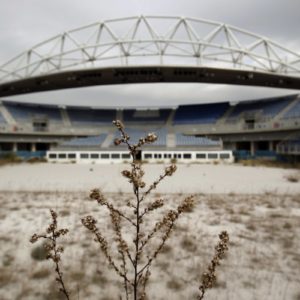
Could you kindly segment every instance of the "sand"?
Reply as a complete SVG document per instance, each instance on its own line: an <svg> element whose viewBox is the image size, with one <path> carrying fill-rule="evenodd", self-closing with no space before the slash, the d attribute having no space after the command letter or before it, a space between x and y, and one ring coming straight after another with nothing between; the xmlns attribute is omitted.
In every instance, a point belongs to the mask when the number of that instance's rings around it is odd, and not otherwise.
<svg viewBox="0 0 300 300"><path fill-rule="evenodd" d="M300 193L300 183L293 183L288 181L285 177L297 171L287 169L260 167L249 167L238 165L216 165L202 164L187 165L181 164L173 177L166 180L160 185L158 191L164 193L213 193L262 194L266 193L287 194L295 194ZM126 179L121 176L120 172L128 167L128 165L119 164L97 165L63 164L21 164L19 165L0 167L0 190L13 191L86 191L96 187L101 189L105 192L131 192L131 188ZM163 173L164 165L160 164L144 164L146 182L150 182Z"/></svg>
<svg viewBox="0 0 300 300"><path fill-rule="evenodd" d="M228 255L217 272L217 287L208 291L205 299L229 300L295 300L300 299L300 184L287 181L286 177L297 171L269 168L258 168L235 165L178 165L178 170L173 176L166 179L149 200L161 197L165 200L165 206L145 220L142 226L145 233L149 232L156 221L160 220L166 210L175 208L189 192L195 194L195 208L181 217L165 248L152 267L152 273L147 292L150 300L195 300L201 276L212 257L219 232L226 229L230 236L230 247ZM63 270L67 286L72 293L72 299L105 300L121 299L122 283L109 266L90 233L81 225L80 218L92 214L98 221L98 226L103 234L110 242L114 242L114 235L107 210L88 198L89 190L96 187L102 188L110 202L123 211L127 211L125 203L132 198L131 189L126 179L120 176L118 172L129 167L124 165L98 165L21 164L19 165L0 167L0 300L48 300L63 299L59 295L51 262L37 259L34 253L40 247L40 243L32 245L28 242L32 233L42 233L50 222L49 208L55 209L59 216L59 226L68 228L71 232L59 242L66 248L63 257ZM161 173L163 165L145 165L147 183ZM133 236L129 226L123 223L123 234L130 245ZM118 255L114 247L111 247L112 254L119 265ZM155 239L151 247L147 250L150 255L155 245Z"/></svg>

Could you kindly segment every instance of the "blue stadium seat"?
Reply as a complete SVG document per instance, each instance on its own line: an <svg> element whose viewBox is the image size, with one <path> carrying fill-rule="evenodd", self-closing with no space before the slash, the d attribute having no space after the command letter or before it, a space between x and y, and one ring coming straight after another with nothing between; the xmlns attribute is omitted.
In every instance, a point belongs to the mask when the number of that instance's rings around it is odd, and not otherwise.
<svg viewBox="0 0 300 300"><path fill-rule="evenodd" d="M179 146L220 146L220 142L218 141L214 141L207 138L201 137L190 136L184 135L180 133L177 133L176 136L176 145Z"/></svg>
<svg viewBox="0 0 300 300"><path fill-rule="evenodd" d="M61 144L63 146L100 146L106 138L107 134L102 134L98 136L92 136L84 138L76 138L69 141L67 141Z"/></svg>
<svg viewBox="0 0 300 300"><path fill-rule="evenodd" d="M114 119L115 121L116 117L116 110L112 109L95 109L84 107L67 107L67 112L69 116L70 120L73 125L80 125L85 123L88 124L111 124Z"/></svg>
<svg viewBox="0 0 300 300"><path fill-rule="evenodd" d="M287 111L285 115L284 114L283 118L300 118L300 101L298 101L291 109Z"/></svg>
<svg viewBox="0 0 300 300"><path fill-rule="evenodd" d="M298 95L290 95L292 96L279 97L272 99L252 101L241 102L236 105L231 113L228 117L227 119L230 123L230 119L234 119L240 116L240 114L245 113L260 111L264 117L273 117L276 115L294 100L297 96Z"/></svg>
<svg viewBox="0 0 300 300"><path fill-rule="evenodd" d="M131 123L153 123L158 124L156 123L162 124L166 123L171 112L171 109L167 109L149 110L141 110L129 109L125 109L123 112L123 119L126 124Z"/></svg>
<svg viewBox="0 0 300 300"><path fill-rule="evenodd" d="M140 129L126 128L126 132L130 137L130 143L133 144L137 144L140 138L147 136L147 134L152 132L156 134L158 137L157 141L153 143L149 144L146 145L151 146L166 146L167 136L167 132L166 128L152 129L154 130L148 129ZM120 138L120 134L119 131L116 131L114 138Z"/></svg>
<svg viewBox="0 0 300 300"><path fill-rule="evenodd" d="M25 121L31 121L32 118L41 117L49 119L47 120L52 120L57 122L61 122L62 120L59 108L57 106L47 105L31 104L15 102L3 101L3 104L6 108L16 120Z"/></svg>
<svg viewBox="0 0 300 300"><path fill-rule="evenodd" d="M179 106L175 114L174 121L173 120L174 125L187 124L212 124L216 123L219 118L223 116L226 111L229 107L229 103L213 103L215 104L187 105L183 106Z"/></svg>

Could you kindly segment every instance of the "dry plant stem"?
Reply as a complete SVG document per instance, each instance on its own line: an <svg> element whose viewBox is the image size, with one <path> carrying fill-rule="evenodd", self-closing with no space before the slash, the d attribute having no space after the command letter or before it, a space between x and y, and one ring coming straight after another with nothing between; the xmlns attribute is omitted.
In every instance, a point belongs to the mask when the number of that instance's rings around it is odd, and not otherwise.
<svg viewBox="0 0 300 300"><path fill-rule="evenodd" d="M141 225L143 222L143 217L148 213L162 206L163 206L163 200L159 199L149 205L142 211L141 204L149 193L157 187L158 184L167 176L171 176L176 170L176 166L172 165L166 168L164 174L151 184L149 188L140 197L140 188L145 187L145 183L142 180L144 173L139 165L136 161L136 150L146 143L153 143L157 138L155 134L148 134L145 138L141 138L137 145L131 145L129 142L130 137L125 133L123 124L119 121L115 121L113 122L120 132L122 139L116 139L114 144L118 145L122 143L126 144L132 158L131 171L124 170L122 173L124 177L127 177L132 184L136 200L134 205L130 205L135 209L134 212L136 216L135 227L135 236L134 240L135 248L135 253L133 262L134 272L133 288L134 300L145 298L145 287L150 275L150 268L151 264L163 247L169 236L175 222L179 216L184 210L182 205L177 208L177 211L169 211L163 220L157 224L151 233L145 241L142 240L141 236ZM161 242L151 257L148 257L147 263L139 270L139 266L143 248L159 229L163 228L164 226L166 227ZM192 202L185 200L184 204L189 206ZM141 278L142 280L142 290L140 293L139 289ZM145 277L142 275L146 269Z"/></svg>
<svg viewBox="0 0 300 300"><path fill-rule="evenodd" d="M126 279L127 277L126 258L126 253L128 257L132 262L132 260L131 256L129 252L127 243L123 240L121 232L120 222L120 218L119 215L114 214L114 212L111 212L111 216L112 222L114 226L116 234L117 234L118 242L118 246L119 252L121 256L122 264L121 266L123 270L124 276L124 287L126 295L126 300L128 300L129 295L128 284Z"/></svg>
<svg viewBox="0 0 300 300"><path fill-rule="evenodd" d="M60 291L65 295L66 299L70 300L69 294L66 288L64 283L63 278L59 263L61 259L60 253L64 251L63 247L57 245L57 238L68 233L68 229L57 229L57 215L55 211L51 210L50 211L52 219L52 223L48 227L46 231L48 233L39 235L35 234L33 235L30 240L33 244L41 238L48 240L50 243L45 244L45 248L47 252L47 259L51 259L55 265L55 270L57 274L56 280L61 286Z"/></svg>
<svg viewBox="0 0 300 300"><path fill-rule="evenodd" d="M140 208L139 189L137 188L136 187L134 192L136 196L137 201L136 212L136 228L135 247L135 254L134 273L134 299L137 299L138 293L137 295L138 291L137 289L138 287L138 274L139 254L139 243L140 223L140 212L139 214Z"/></svg>
<svg viewBox="0 0 300 300"><path fill-rule="evenodd" d="M200 293L197 299L202 300L204 297L205 293L207 289L212 288L216 281L216 267L220 264L220 260L224 259L225 254L228 249L229 237L228 232L224 231L219 234L219 242L215 248L215 254L208 268L207 272L202 274L202 279L201 284L199 287Z"/></svg>
<svg viewBox="0 0 300 300"><path fill-rule="evenodd" d="M90 195L90 198L96 200L101 206L106 206L110 213L113 226L117 239L117 246L121 261L120 267L116 265L108 249L108 243L96 226L96 220L90 216L85 217L82 221L83 225L89 229L96 237L95 240L100 243L101 249L109 263L120 277L124 279L124 287L126 295L126 300L132 295L134 300L144 300L146 297L145 289L150 276L150 267L157 256L163 248L171 233L175 223L183 212L189 211L193 204L194 200L194 196L190 196L184 199L176 209L167 211L161 221L157 222L152 230L144 238L144 230L142 230L143 219L148 214L164 205L164 199L157 199L146 205L142 203L146 198L158 185L166 176L172 176L176 170L176 166L172 165L165 168L165 172L143 192L141 191L146 185L142 180L144 172L136 158L138 149L145 144L153 143L157 138L155 134L151 133L145 137L140 139L137 144L129 144L130 137L125 133L123 124L119 121L113 121L114 125L119 129L121 135L121 139L115 139L115 145L126 144L132 159L131 170L122 170L122 175L127 178L132 186L135 199L133 204L128 201L127 205L132 209L135 217L129 217L109 203L100 192L99 190L93 190ZM215 279L215 269L227 248L228 236L226 232L220 234L221 240L216 248L216 253L208 269L208 273L204 273L202 277L202 285L199 287L200 291L199 300L203 299L206 288L211 287ZM134 250L130 252L126 241L123 239L121 229L121 219L128 221L135 228L133 242ZM148 256L146 262L142 265L141 260L144 253L144 249L151 239L158 235L161 232L160 241L157 247L151 251L153 253ZM129 277L127 259L131 264L133 269Z"/></svg>
<svg viewBox="0 0 300 300"><path fill-rule="evenodd" d="M58 276L55 280L61 284L61 288L60 291L65 295L67 300L71 299L69 297L69 295L65 286L60 268L58 261L55 260L55 271L57 272ZM58 254L58 252L56 247L56 243L55 234L53 230L52 233L52 239L54 247L54 255L57 256Z"/></svg>
<svg viewBox="0 0 300 300"><path fill-rule="evenodd" d="M108 249L108 243L106 240L99 231L96 225L95 225L97 221L91 216L86 217L82 219L82 224L95 235L95 241L99 243L102 251L109 263L120 277L124 279L127 283L131 283L130 282L125 274L120 271L120 270L114 261Z"/></svg>
<svg viewBox="0 0 300 300"><path fill-rule="evenodd" d="M150 186L147 191L146 190L141 198L141 201L140 202L144 201L144 199L145 199L147 195L149 195L152 190L156 188L159 183L167 176L169 176L165 173L164 175L160 175L159 179L158 179L151 185Z"/></svg>
<svg viewBox="0 0 300 300"><path fill-rule="evenodd" d="M135 223L122 212L114 207L111 203L108 202L100 192L98 189L93 189L90 194L90 198L96 200L100 205L105 206L106 206L109 211L117 214L126 220L134 226L135 226Z"/></svg>

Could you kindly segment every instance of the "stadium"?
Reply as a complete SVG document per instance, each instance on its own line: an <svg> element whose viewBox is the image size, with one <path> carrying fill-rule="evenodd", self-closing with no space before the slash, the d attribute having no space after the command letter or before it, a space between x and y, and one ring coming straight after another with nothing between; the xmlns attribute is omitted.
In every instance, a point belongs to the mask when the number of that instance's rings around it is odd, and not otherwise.
<svg viewBox="0 0 300 300"><path fill-rule="evenodd" d="M23 158L44 157L53 162L123 162L129 156L121 151L114 153L114 140L117 134L111 124L112 120L118 119L125 123L132 141L136 142L148 132L155 132L159 137L158 142L138 155L139 159L153 162L174 159L183 162L231 161L252 158L263 158L295 161L299 159L300 99L297 93L266 99L250 99L246 101L211 103L188 105L188 98L184 104L174 107L146 107L130 108L48 105L6 101L5 96L97 85L167 82L189 82L222 83L237 85L264 86L276 88L300 89L299 68L300 55L265 38L229 25L195 18L139 16L100 22L69 31L42 42L9 61L1 66L0 96L2 97L0 109L0 149L2 157L12 152ZM157 21L160 26L157 33Z"/></svg>
<svg viewBox="0 0 300 300"><path fill-rule="evenodd" d="M203 162L224 160L232 162L232 151L236 159L290 157L298 158L300 151L299 137L300 115L300 99L297 94L284 97L243 102L232 105L228 102L193 105L182 105L175 108L105 109L89 107L63 107L2 101L0 111L1 134L0 139L1 154L16 153L16 155L25 158L47 156L48 161L65 162L122 162L129 158L127 153L115 152L114 139L118 137L118 132L112 125L112 120L120 120L126 124L127 131L133 143L137 143L140 138L151 132L157 133L158 141L152 146L148 146L138 157L143 160L158 161L169 161L174 158L181 162L189 162L194 161Z"/></svg>
<svg viewBox="0 0 300 300"><path fill-rule="evenodd" d="M239 1L235 0L195 1L171 0L159 1L113 0L109 1L89 0L83 4L80 0L43 2L30 0L2 4L0 26L0 163L0 300L109 300L122 299L181 300L204 299L228 300L300 300L300 172L300 56L297 29L300 25L298 16L299 8L295 1ZM202 18L207 16L223 19L225 23ZM86 21L99 20L77 28ZM182 15L197 15L201 14L201 18ZM8 59L17 50L18 55Z"/></svg>

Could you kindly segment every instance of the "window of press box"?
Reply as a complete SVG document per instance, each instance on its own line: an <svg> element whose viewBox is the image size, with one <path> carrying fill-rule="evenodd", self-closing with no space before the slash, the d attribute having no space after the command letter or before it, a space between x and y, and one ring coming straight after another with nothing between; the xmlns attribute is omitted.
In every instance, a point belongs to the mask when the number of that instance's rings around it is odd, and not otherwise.
<svg viewBox="0 0 300 300"><path fill-rule="evenodd" d="M183 156L184 159L191 159L191 154L189 153L184 153Z"/></svg>
<svg viewBox="0 0 300 300"><path fill-rule="evenodd" d="M109 154L101 154L101 158L104 159L109 159Z"/></svg>
<svg viewBox="0 0 300 300"><path fill-rule="evenodd" d="M127 154L122 154L122 158L125 159L129 159L130 158L130 154L126 153Z"/></svg>
<svg viewBox="0 0 300 300"><path fill-rule="evenodd" d="M112 154L111 157L113 159L119 159L120 158L120 154Z"/></svg>
<svg viewBox="0 0 300 300"><path fill-rule="evenodd" d="M49 154L49 158L52 159L58 158L57 157L57 155L52 153L53 154Z"/></svg>
<svg viewBox="0 0 300 300"><path fill-rule="evenodd" d="M204 153L197 153L196 156L197 159L206 159L206 154Z"/></svg>
<svg viewBox="0 0 300 300"><path fill-rule="evenodd" d="M216 153L209 153L208 155L208 159L217 159L218 158L218 154Z"/></svg>
<svg viewBox="0 0 300 300"><path fill-rule="evenodd" d="M227 153L220 153L220 159L229 159L230 157L231 156Z"/></svg>
<svg viewBox="0 0 300 300"><path fill-rule="evenodd" d="M59 153L58 156L59 159L65 159L66 158L66 154L64 153Z"/></svg>
<svg viewBox="0 0 300 300"><path fill-rule="evenodd" d="M145 159L151 159L152 158L152 154L148 153L147 153L144 155Z"/></svg>
<svg viewBox="0 0 300 300"><path fill-rule="evenodd" d="M85 153L81 153L83 154L80 154L80 158L83 159L88 159L89 158L89 154Z"/></svg>
<svg viewBox="0 0 300 300"><path fill-rule="evenodd" d="M74 153L69 153L68 156L69 159L75 159L76 158L76 154Z"/></svg>
<svg viewBox="0 0 300 300"><path fill-rule="evenodd" d="M99 154L97 153L91 153L91 159L98 159L99 158Z"/></svg>

